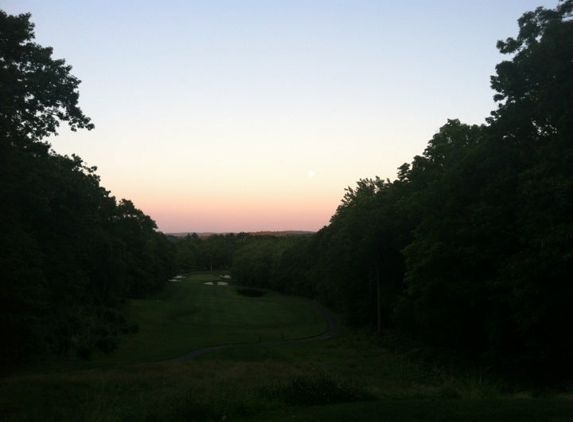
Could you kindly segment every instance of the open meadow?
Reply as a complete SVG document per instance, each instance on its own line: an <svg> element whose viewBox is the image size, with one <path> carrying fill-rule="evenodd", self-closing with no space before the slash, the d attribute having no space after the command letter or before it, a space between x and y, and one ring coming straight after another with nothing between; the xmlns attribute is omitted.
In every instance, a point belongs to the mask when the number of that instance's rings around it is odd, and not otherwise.
<svg viewBox="0 0 573 422"><path fill-rule="evenodd" d="M319 305L312 301L266 291L261 295L239 293L236 286L215 284L224 280L209 274L195 274L171 283L164 292L148 300L135 300L128 303L129 320L140 325L139 333L123 335L119 349L110 356L95 355L88 361L70 359L53 362L2 378L0 386L0 421L230 421L482 421L569 421L573 419L573 399L570 395L526 390L478 371L451 371L441 365L424 362L379 346L368 334L342 327L330 338L312 338L329 331L332 327ZM222 344L229 346L193 356L191 352ZM308 341L291 341L303 338Z"/></svg>

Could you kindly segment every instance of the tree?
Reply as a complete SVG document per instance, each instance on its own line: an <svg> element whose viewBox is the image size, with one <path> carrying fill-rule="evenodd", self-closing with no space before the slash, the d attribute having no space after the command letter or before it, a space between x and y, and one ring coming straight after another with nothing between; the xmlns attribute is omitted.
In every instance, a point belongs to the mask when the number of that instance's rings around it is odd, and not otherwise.
<svg viewBox="0 0 573 422"><path fill-rule="evenodd" d="M462 124L459 120L449 120L430 141L424 153L400 167L397 181L360 180L355 188L349 188L329 225L317 233L310 244L318 297L342 313L349 322L365 324L372 320L373 285L378 292L377 310L389 311L399 327L412 329L432 342L485 359L499 368L536 377L571 379L573 341L564 328L573 325L569 304L573 298L573 284L570 280L573 268L573 46L573 0L560 1L555 10L539 8L519 18L519 36L498 42L499 51L512 57L497 66L492 82L498 107L482 126ZM394 291L383 291L389 279L396 280ZM403 276L407 289L400 283Z"/></svg>
<svg viewBox="0 0 573 422"><path fill-rule="evenodd" d="M197 234L193 232L193 235L188 234L182 239L175 239L176 251L176 262L177 268L181 271L187 272L198 269L198 260L199 250L201 246L201 240Z"/></svg>
<svg viewBox="0 0 573 422"><path fill-rule="evenodd" d="M319 298L342 314L347 323L355 325L369 324L380 332L393 324L393 315L398 296L403 288L404 261L400 251L404 246L409 234L404 218L396 213L401 187L399 183L390 183L379 178L358 180L356 187L348 187L340 205L331 219L329 226L318 232L309 249L320 256L314 260L314 276L317 280L315 289Z"/></svg>
<svg viewBox="0 0 573 422"><path fill-rule="evenodd" d="M233 255L232 270L233 279L239 284L250 287L271 288L271 283L273 264L275 260L280 240L274 236L245 236L238 243Z"/></svg>
<svg viewBox="0 0 573 422"><path fill-rule="evenodd" d="M95 128L89 117L85 116L78 106L79 95L78 88L80 80L70 74L71 68L63 59L54 60L51 56L53 51L51 47L43 47L33 42L34 36L34 24L30 22L31 14L23 14L16 16L8 15L0 9L0 141L24 146L30 142L40 142L48 136L56 133L60 122L67 122L71 130Z"/></svg>
<svg viewBox="0 0 573 422"><path fill-rule="evenodd" d="M568 357L573 349L573 342L562 328L573 324L573 317L566 307L573 297L573 288L569 275L573 269L573 144L573 0L561 1L555 11L542 8L524 14L519 20L519 36L497 43L501 52L513 57L497 65L492 81L498 107L487 120L489 125L478 129L450 120L431 141L423 156L415 158L411 166L402 166L400 176L411 191L403 205L419 218L412 243L405 248L407 269L406 278L409 288L407 298L413 305L418 328L431 340L457 349L464 348L475 355L481 355L497 365L534 376L568 377L573 367Z"/></svg>
<svg viewBox="0 0 573 422"><path fill-rule="evenodd" d="M271 289L287 293L310 297L314 297L315 292L308 274L309 268L308 245L310 237L306 235L295 235L278 238L277 249L273 256L274 256L271 274Z"/></svg>
<svg viewBox="0 0 573 422"><path fill-rule="evenodd" d="M505 140L512 140L527 148L531 146L528 142L540 141L545 138L552 138L569 134L572 126L573 106L573 82L571 76L573 69L573 42L572 38L573 30L573 0L561 1L555 10L538 8L533 12L527 12L518 20L519 32L517 37L498 42L497 46L501 53L514 56L511 60L504 61L496 66L496 75L491 78L492 88L498 93L493 97L499 103L498 109L493 112L489 122L496 125Z"/></svg>
<svg viewBox="0 0 573 422"><path fill-rule="evenodd" d="M403 200L403 206L409 214L414 215L416 223L412 241L403 250L407 267L405 279L408 286L409 300L413 301L416 328L431 341L459 348L474 349L485 346L483 321L486 279L491 276L492 264L491 238L498 236L496 232L485 230L481 224L480 189L488 175L483 170L483 161L475 159L484 137L484 127L461 124L458 120L449 120L434 136L421 157L416 157L408 170L404 169L402 177L409 181L408 194Z"/></svg>
<svg viewBox="0 0 573 422"><path fill-rule="evenodd" d="M509 165L515 176L515 226L511 232L518 246L501 269L494 296L498 320L512 321L495 325L496 330L491 333L493 350L509 364L516 366L529 365L545 376L568 373L573 370L569 357L573 349L573 341L562 329L573 324L573 317L568 308L573 295L573 285L569 282L573 268L573 147L573 0L561 1L555 10L540 8L524 14L519 20L519 36L498 42L498 50L513 57L497 65L497 75L492 78L492 87L497 93L494 98L500 103L489 120L492 137L499 148L511 152L514 158Z"/></svg>
<svg viewBox="0 0 573 422"><path fill-rule="evenodd" d="M121 312L121 303L127 297L146 294L161 287L174 274L174 251L164 235L155 231L155 223L128 200L118 202L101 184L95 167L89 167L77 156L61 156L51 149L45 138L56 134L60 122L66 122L72 130L94 128L78 106L78 79L70 74L71 68L64 61L51 59L52 49L33 44L34 33L29 14L10 16L0 10L0 198L0 339L2 343L0 365L9 365L30 355L73 352L88 358L95 348L109 354L117 344L117 334L124 328L126 321Z"/></svg>

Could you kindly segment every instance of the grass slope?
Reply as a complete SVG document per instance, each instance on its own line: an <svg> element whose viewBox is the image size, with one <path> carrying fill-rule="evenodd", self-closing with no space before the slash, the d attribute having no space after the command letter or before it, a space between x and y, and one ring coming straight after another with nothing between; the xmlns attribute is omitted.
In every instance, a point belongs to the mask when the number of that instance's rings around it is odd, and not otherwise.
<svg viewBox="0 0 573 422"><path fill-rule="evenodd" d="M441 368L421 364L373 344L366 333L343 330L338 337L313 342L280 344L259 344L258 336L276 340L283 336L298 337L316 334L326 329L325 321L310 302L272 293L256 298L238 295L233 287L207 286L202 283L215 280L206 275L196 275L174 284L153 300L131 302L132 317L141 325L140 333L126 337L118 353L111 357L98 357L92 362L68 362L56 372L23 374L0 380L0 421L209 421L213 420L242 421L437 421L564 421L573 420L573 401L570 396L553 394L540 398L481 373L451 373ZM148 362L187 353L191 349L221 342L245 342L240 346L217 350L191 360L125 365L136 362ZM104 368L88 370L96 365ZM87 369L71 371L72 367Z"/></svg>
<svg viewBox="0 0 573 422"><path fill-rule="evenodd" d="M170 283L162 293L152 298L144 300L133 300L127 303L131 321L139 324L140 330L138 334L124 336L118 349L110 357L102 354L92 357L91 362L80 362L74 359L57 362L53 367L59 370L70 369L101 368L129 364L161 361L178 357L200 348L213 345L233 343L255 343L305 337L319 334L327 330L328 326L322 315L310 300L281 295L274 292L266 292L264 296L253 298L238 294L234 286L210 285L204 283L215 283L223 281L216 276L208 273L199 273L187 277L178 282Z"/></svg>

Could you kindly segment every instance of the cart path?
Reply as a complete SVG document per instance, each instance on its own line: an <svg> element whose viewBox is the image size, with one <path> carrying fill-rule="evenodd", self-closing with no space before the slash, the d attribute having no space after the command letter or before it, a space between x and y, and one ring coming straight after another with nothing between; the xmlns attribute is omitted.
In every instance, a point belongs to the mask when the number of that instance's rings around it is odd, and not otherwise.
<svg viewBox="0 0 573 422"><path fill-rule="evenodd" d="M318 335L294 339L266 341L252 342L236 343L222 344L204 347L195 350L175 358L169 359L166 361L180 361L192 359L200 355L216 350L246 345L253 345L257 344L262 345L284 344L317 341L335 337L339 331L339 324L335 318L329 310L318 302L313 303L313 307L320 312L328 323L328 330Z"/></svg>

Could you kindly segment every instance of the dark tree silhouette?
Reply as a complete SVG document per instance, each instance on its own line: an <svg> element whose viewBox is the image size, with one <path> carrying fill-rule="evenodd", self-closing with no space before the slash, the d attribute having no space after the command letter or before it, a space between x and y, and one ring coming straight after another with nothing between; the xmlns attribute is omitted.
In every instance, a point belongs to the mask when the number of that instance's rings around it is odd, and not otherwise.
<svg viewBox="0 0 573 422"><path fill-rule="evenodd" d="M30 356L73 352L88 358L95 348L108 354L117 346L118 334L127 326L120 305L125 298L144 295L161 287L174 274L174 251L164 235L155 231L155 223L128 201L117 202L100 184L95 167L89 167L77 156L61 156L52 150L45 138L56 134L59 123L67 123L72 130L93 128L91 121L79 108L78 79L70 74L71 68L62 60L51 59L52 49L33 43L34 33L29 13L13 17L0 10L0 199L0 314L1 364L9 366Z"/></svg>

